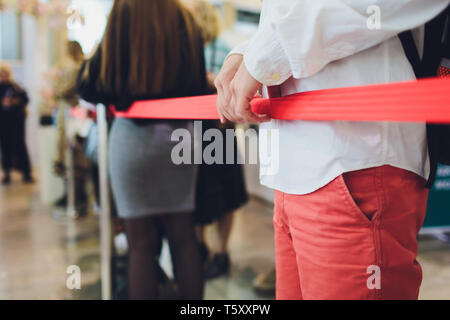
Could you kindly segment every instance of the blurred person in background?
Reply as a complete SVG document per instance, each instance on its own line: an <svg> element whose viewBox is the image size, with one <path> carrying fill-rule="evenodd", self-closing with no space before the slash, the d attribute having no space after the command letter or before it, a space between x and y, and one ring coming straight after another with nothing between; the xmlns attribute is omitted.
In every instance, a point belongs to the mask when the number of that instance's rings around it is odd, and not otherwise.
<svg viewBox="0 0 450 320"><path fill-rule="evenodd" d="M245 186L242 165L237 164L237 141L235 136L234 146L235 164L202 164L199 169L199 178L197 184L197 199L196 222L199 226L197 232L201 247L203 257L206 261L205 270L205 279L211 279L230 273L230 260L228 250L228 245L233 223L234 211L247 202L247 194ZM208 83L213 89L215 76L219 72L223 62L231 48L219 37L221 32L221 21L219 13L215 6L205 0L189 0L188 5L193 11L197 21L201 28L205 47L205 55ZM209 250L204 237L204 226L215 222L217 223L218 249L208 261ZM226 129L234 129L234 124L221 125L219 121L203 121L203 131L213 128L221 129L225 141ZM223 155L226 160L226 149L224 145Z"/></svg>
<svg viewBox="0 0 450 320"><path fill-rule="evenodd" d="M0 64L0 140L2 159L2 164L4 175L2 182L4 185L11 183L11 171L14 167L21 171L24 183L32 183L33 179L31 173L31 167L28 152L26 145L25 138L26 108L29 101L27 94L24 89L19 86L13 79L11 70L7 64Z"/></svg>
<svg viewBox="0 0 450 320"><path fill-rule="evenodd" d="M78 134L79 129L74 129L70 124L68 113L72 108L79 106L79 96L77 90L77 77L82 64L84 60L84 55L81 47L79 43L75 41L68 41L67 44L65 58L60 63L61 67L59 71L59 75L58 80L55 84L55 95L58 102L57 122L58 132L57 149L54 164L55 173L65 179L67 189L67 169L73 170L74 183L74 203L77 217L85 216L88 212L88 197L86 191L86 184L90 171L89 162L85 155L84 148L85 138ZM67 206L67 194L55 203L60 206ZM70 155L73 161L67 161L68 147L71 150ZM69 163L73 164L71 168L68 168ZM80 127L80 120L77 126ZM73 130L70 130L71 126Z"/></svg>
<svg viewBox="0 0 450 320"><path fill-rule="evenodd" d="M144 120L116 118L111 128L109 151L111 184L119 216L123 218L129 247L129 299L157 299L159 245L162 234L168 238L172 257L175 278L181 299L201 299L203 295L203 272L199 246L196 240L194 224L195 196L197 169L195 165L175 165L171 159L172 148L178 143L171 141L172 132L179 128L187 129L193 137L193 121L183 120ZM115 0L102 42L94 56L85 64L80 72L79 89L82 98L90 102L114 105L117 110L126 111L134 101L204 94L207 90L202 38L198 27L191 13L177 0L152 1L142 0Z"/></svg>

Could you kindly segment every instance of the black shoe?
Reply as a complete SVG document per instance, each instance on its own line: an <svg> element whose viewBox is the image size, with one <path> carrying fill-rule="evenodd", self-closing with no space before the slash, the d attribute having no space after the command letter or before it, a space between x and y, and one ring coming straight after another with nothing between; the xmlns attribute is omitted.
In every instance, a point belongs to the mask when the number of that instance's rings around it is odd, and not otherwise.
<svg viewBox="0 0 450 320"><path fill-rule="evenodd" d="M228 254L215 254L213 258L207 265L205 269L205 279L208 280L216 278L225 275L229 274L230 268L230 260Z"/></svg>
<svg viewBox="0 0 450 320"><path fill-rule="evenodd" d="M274 268L268 272L262 273L258 275L255 279L253 283L253 287L255 291L259 294L263 296L268 296L272 297L275 296L276 282L276 275L275 268Z"/></svg>
<svg viewBox="0 0 450 320"><path fill-rule="evenodd" d="M35 180L30 176L26 176L23 178L23 182L26 184L31 184L35 183Z"/></svg>
<svg viewBox="0 0 450 320"><path fill-rule="evenodd" d="M88 206L87 204L76 204L75 207L75 219L81 219L87 217L89 213Z"/></svg>
<svg viewBox="0 0 450 320"><path fill-rule="evenodd" d="M67 195L65 195L60 198L60 199L56 201L54 205L58 207L60 207L65 208L67 205Z"/></svg>
<svg viewBox="0 0 450 320"><path fill-rule="evenodd" d="M2 184L4 185L8 185L12 182L11 181L10 175L5 175L2 181Z"/></svg>

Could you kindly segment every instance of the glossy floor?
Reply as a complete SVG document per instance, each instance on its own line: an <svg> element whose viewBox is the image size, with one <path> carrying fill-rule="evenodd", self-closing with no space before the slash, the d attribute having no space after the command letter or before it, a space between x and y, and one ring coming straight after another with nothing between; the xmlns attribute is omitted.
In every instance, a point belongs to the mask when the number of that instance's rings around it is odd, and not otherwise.
<svg viewBox="0 0 450 320"><path fill-rule="evenodd" d="M37 185L23 185L18 181L7 187L0 186L0 299L100 299L100 272L98 218L93 214L84 219L75 221L65 217L64 211L41 205L39 201L39 191ZM231 238L230 251L233 264L231 275L208 282L205 295L207 299L252 299L273 298L255 293L252 287L252 283L257 273L269 270L273 267L273 233L271 225L271 208L266 204L256 201L252 201L236 213L235 223ZM450 299L450 245L434 239L422 237L420 241L420 252L419 259L423 267L424 277L421 293L421 299ZM67 268L72 265L78 265L82 271L81 290L68 290L66 284ZM208 238L213 239L213 228L208 229Z"/></svg>

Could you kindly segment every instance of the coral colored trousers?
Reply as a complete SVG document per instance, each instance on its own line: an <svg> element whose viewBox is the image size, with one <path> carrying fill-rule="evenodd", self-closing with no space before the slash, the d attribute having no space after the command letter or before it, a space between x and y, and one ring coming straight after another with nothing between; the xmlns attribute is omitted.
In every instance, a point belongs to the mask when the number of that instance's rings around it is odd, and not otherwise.
<svg viewBox="0 0 450 320"><path fill-rule="evenodd" d="M282 300L301 299L417 299L422 278L422 270L416 259L418 247L416 238L425 218L428 191L425 187L426 181L412 172L389 166L382 166L373 168L350 172L341 175L324 187L310 194L304 195L291 195L276 191L275 198L274 222L276 255L276 298Z"/></svg>

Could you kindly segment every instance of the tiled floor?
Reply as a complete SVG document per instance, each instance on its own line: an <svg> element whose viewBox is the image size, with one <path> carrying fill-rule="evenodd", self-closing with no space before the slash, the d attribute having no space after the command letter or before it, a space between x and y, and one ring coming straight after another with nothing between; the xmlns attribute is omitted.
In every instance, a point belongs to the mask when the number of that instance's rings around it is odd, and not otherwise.
<svg viewBox="0 0 450 320"><path fill-rule="evenodd" d="M257 201L252 201L243 208L235 213L234 227L232 231L230 245L230 253L233 264L233 267L229 278L223 277L212 281L207 284L206 291L206 299L242 299L246 300L259 299L267 299L268 297L260 296L252 290L252 283L257 273L265 272L274 267L274 247L272 223L272 210L267 204ZM210 227L207 231L207 238L211 239L210 243L214 244L214 228Z"/></svg>
<svg viewBox="0 0 450 320"><path fill-rule="evenodd" d="M0 299L98 299L100 295L99 275L100 271L98 231L97 217L93 214L84 220L75 221L65 218L63 211L43 206L39 202L37 186L24 186L17 182L7 188L0 186ZM206 289L206 299L256 299L267 298L254 293L251 284L256 274L270 269L273 265L273 233L271 225L271 207L261 202L253 201L236 213L235 223L231 238L230 249L233 266L230 276L217 279L208 283ZM421 294L421 299L450 299L450 245L429 238L421 237L419 259L423 267L424 277ZM78 265L82 272L82 290L70 290L66 288L67 267L71 265ZM209 227L207 236L214 245L214 229Z"/></svg>
<svg viewBox="0 0 450 320"><path fill-rule="evenodd" d="M89 297L91 285L95 285L99 279L99 248L97 218L92 215L84 220L74 221L66 218L63 211L42 206L39 201L37 186L23 185L19 182L15 182L7 188L0 186L0 299L70 299L82 295ZM83 290L79 291L71 291L66 288L67 268L72 265L78 265L82 271L81 281ZM91 297L98 297L99 288L95 294Z"/></svg>

